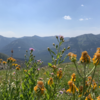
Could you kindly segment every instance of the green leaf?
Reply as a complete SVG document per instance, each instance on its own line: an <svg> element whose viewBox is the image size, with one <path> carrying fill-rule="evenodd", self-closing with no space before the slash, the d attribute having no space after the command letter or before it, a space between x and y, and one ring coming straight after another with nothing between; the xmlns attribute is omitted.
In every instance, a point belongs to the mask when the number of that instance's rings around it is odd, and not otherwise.
<svg viewBox="0 0 100 100"><path fill-rule="evenodd" d="M49 65L47 66L52 67L52 64L50 63L47 64Z"/></svg>

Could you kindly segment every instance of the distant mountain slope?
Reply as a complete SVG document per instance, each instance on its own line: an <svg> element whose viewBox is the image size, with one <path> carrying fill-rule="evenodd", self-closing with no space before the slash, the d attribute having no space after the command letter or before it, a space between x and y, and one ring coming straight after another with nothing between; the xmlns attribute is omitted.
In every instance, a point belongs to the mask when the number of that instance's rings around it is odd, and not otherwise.
<svg viewBox="0 0 100 100"><path fill-rule="evenodd" d="M0 59L3 59L5 62L9 56L2 53L0 53Z"/></svg>
<svg viewBox="0 0 100 100"><path fill-rule="evenodd" d="M61 47L61 48L65 48L63 47L68 48L66 47L70 46L70 49L65 52L64 55L69 54L67 53L72 52L76 54L77 54L77 57L78 61L81 55L82 51L87 51L88 53L91 57L92 59L93 57L93 56L96 51L97 47L100 47L100 33L99 35L87 34L83 34L85 35L81 35L73 38L70 38L66 41L65 41ZM36 56L39 60L40 57L41 59L42 60L47 63L47 62L51 61L51 58L49 53L48 50L44 50L46 51L43 51L38 54L36 54ZM70 61L69 60L69 58L67 58L66 62ZM55 52L55 49L54 48L50 48L53 49Z"/></svg>
<svg viewBox="0 0 100 100"><path fill-rule="evenodd" d="M0 35L0 49L1 49L13 41L17 39L17 38L12 37L14 38L10 38L4 37Z"/></svg>
<svg viewBox="0 0 100 100"><path fill-rule="evenodd" d="M47 49L47 47L53 47L52 44L55 43L57 44L57 40L56 40L55 36L45 37L34 36L32 37L23 37L15 40L10 43L4 47L0 50L1 52L6 54L10 56L11 56L11 52L12 48L14 52L13 54L13 57L17 58L21 58L24 59L24 54L27 52L25 51L30 49L28 48L34 48L35 49L34 54L36 54L42 51ZM67 37L64 39L66 40L69 38Z"/></svg>

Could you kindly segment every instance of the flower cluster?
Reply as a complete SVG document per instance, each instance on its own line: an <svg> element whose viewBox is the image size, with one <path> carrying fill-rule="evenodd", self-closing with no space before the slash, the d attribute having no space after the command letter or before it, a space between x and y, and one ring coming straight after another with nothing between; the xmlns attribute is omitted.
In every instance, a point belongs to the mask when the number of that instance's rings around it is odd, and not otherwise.
<svg viewBox="0 0 100 100"><path fill-rule="evenodd" d="M42 93L43 95L45 90L44 85L42 81L38 81L36 87L35 85L34 90L38 95L38 93L42 95Z"/></svg>
<svg viewBox="0 0 100 100"><path fill-rule="evenodd" d="M76 60L77 55L71 52L68 53L69 59L73 62L77 60L77 58Z"/></svg>
<svg viewBox="0 0 100 100"><path fill-rule="evenodd" d="M97 66L100 62L100 48L97 48L97 50L95 54L94 55L92 61L93 59L93 64Z"/></svg>
<svg viewBox="0 0 100 100"><path fill-rule="evenodd" d="M88 51L83 51L81 56L80 61L83 63L90 63L90 59L91 59L87 52Z"/></svg>
<svg viewBox="0 0 100 100"><path fill-rule="evenodd" d="M11 57L10 56L7 60L8 63L12 62L11 63L16 61L17 60Z"/></svg>

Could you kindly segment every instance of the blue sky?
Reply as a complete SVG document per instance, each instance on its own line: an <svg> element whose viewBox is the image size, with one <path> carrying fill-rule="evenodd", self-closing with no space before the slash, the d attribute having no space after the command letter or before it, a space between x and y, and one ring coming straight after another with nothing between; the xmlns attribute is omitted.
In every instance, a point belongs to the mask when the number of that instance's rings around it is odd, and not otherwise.
<svg viewBox="0 0 100 100"><path fill-rule="evenodd" d="M99 34L100 32L100 10L99 12L100 6L100 0L0 0L0 35L8 37L15 37L32 36L36 35L44 37L45 36L49 36L62 35L65 37L74 37L79 35L91 33L95 34Z"/></svg>

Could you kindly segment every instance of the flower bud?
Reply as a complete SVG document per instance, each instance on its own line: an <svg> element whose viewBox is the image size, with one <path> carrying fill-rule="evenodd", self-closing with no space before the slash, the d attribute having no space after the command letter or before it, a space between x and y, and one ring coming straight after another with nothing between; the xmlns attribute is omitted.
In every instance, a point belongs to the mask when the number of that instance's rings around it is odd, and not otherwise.
<svg viewBox="0 0 100 100"><path fill-rule="evenodd" d="M64 53L64 50L62 50L62 53Z"/></svg>
<svg viewBox="0 0 100 100"><path fill-rule="evenodd" d="M55 43L53 43L53 46L55 46Z"/></svg>
<svg viewBox="0 0 100 100"><path fill-rule="evenodd" d="M67 49L70 49L70 46L68 46Z"/></svg>
<svg viewBox="0 0 100 100"><path fill-rule="evenodd" d="M55 37L58 39L58 36Z"/></svg>
<svg viewBox="0 0 100 100"><path fill-rule="evenodd" d="M50 50L49 46L48 48L47 48L49 52Z"/></svg>

